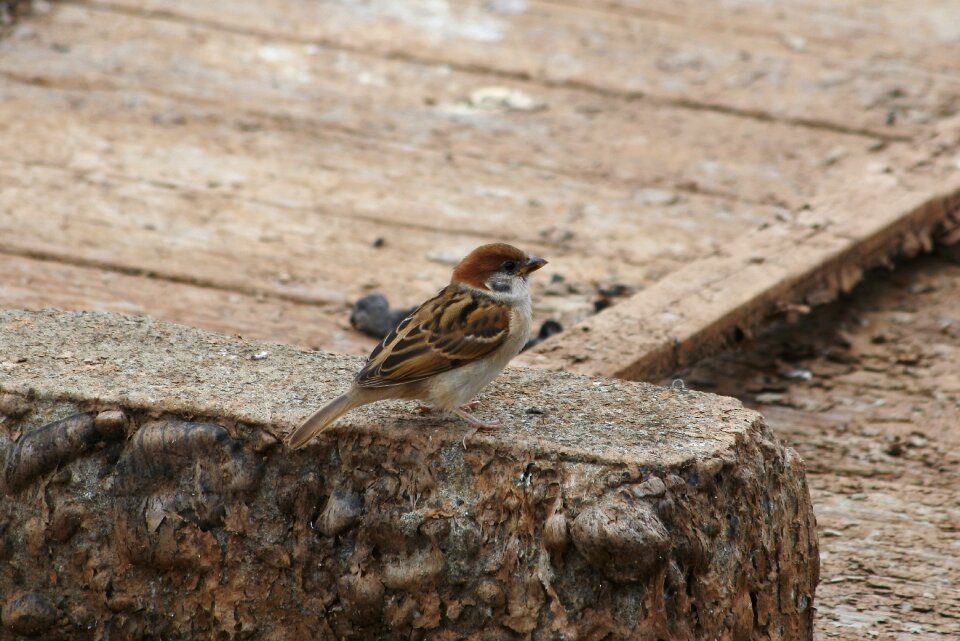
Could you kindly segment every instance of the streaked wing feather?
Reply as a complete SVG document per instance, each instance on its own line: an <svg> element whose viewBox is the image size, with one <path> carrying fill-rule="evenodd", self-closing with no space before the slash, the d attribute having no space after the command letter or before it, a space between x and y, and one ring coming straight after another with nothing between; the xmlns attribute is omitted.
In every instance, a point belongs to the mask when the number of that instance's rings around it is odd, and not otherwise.
<svg viewBox="0 0 960 641"><path fill-rule="evenodd" d="M510 313L507 307L491 299L448 287L416 309L373 350L366 364L357 377L359 387L386 387L420 381L442 372L457 368L492 353L505 341L509 331Z"/></svg>

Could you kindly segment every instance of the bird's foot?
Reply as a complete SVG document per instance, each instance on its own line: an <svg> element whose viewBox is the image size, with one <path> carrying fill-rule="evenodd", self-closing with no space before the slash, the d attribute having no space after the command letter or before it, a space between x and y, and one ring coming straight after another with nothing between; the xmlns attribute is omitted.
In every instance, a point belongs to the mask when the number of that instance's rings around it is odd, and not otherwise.
<svg viewBox="0 0 960 641"><path fill-rule="evenodd" d="M459 407L462 412L466 412L477 409L480 405L479 401L474 400ZM435 411L435 408L431 406L420 404L414 410L421 414L429 414Z"/></svg>
<svg viewBox="0 0 960 641"><path fill-rule="evenodd" d="M500 426L499 422L494 421L490 422L485 422L473 416L462 407L453 411L453 413L467 421L471 426L471 430L463 437L462 444L465 451L467 448L467 441L471 438L478 432L491 432L497 430Z"/></svg>

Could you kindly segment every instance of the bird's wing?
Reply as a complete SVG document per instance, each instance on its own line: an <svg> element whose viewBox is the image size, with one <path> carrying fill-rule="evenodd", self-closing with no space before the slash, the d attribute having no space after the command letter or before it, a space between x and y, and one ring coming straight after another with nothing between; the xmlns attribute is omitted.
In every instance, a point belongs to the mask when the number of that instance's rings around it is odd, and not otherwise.
<svg viewBox="0 0 960 641"><path fill-rule="evenodd" d="M437 374L462 366L491 354L504 343L509 333L510 307L484 296L451 285L413 311L374 349L356 380L359 387L386 387L421 381Z"/></svg>

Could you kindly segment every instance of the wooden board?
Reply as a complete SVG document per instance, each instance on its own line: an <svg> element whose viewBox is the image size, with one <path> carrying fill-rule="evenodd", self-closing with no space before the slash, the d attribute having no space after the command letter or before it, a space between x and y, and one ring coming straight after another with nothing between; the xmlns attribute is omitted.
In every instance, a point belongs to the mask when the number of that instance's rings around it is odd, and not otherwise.
<svg viewBox="0 0 960 641"><path fill-rule="evenodd" d="M169 17L191 24L201 22L218 28L313 43L329 44L351 51L368 51L392 58L441 64L552 85L580 87L595 92L669 103L695 109L734 113L746 118L780 120L817 129L866 132L883 137L913 135L942 114L952 112L960 87L955 63L944 72L926 67L926 57L917 54L914 64L896 57L889 60L868 47L853 56L845 49L797 48L791 30L780 31L778 39L744 30L715 29L695 21L679 22L641 13L535 0L524 2L418 2L397 4L387 0L357 4L276 0L268 5L250 0L221 5L180 0L119 0L95 5ZM935 50L941 41L949 46L954 36L944 24L953 14L947 1L930 6L925 25L926 43L918 51ZM883 33L888 42L896 40L898 11L881 8L871 12L886 16L891 28ZM826 12L829 22L842 22L844 11ZM767 7L758 11L755 21L763 21Z"/></svg>
<svg viewBox="0 0 960 641"><path fill-rule="evenodd" d="M827 132L813 134L805 128L717 113L675 108L531 82L505 82L495 75L454 70L444 66L419 64L260 35L226 32L200 24L66 6L45 20L28 47L8 46L0 60L0 71L9 78L43 87L131 94L171 101L164 119L169 125L193 119L191 113L202 112L205 120L240 121L249 134L298 134L305 142L326 132L348 134L403 163L410 151L435 152L443 164L496 165L576 180L633 193L648 188L719 195L733 200L795 208L832 183L840 188L843 159L877 145L874 137ZM512 89L541 107L526 112L481 102L493 89ZM189 56L168 64L169 53L191 42L198 43ZM824 169L816 184L808 178L811 168Z"/></svg>
<svg viewBox="0 0 960 641"><path fill-rule="evenodd" d="M639 380L655 380L747 337L760 326L782 313L799 311L831 301L854 287L866 270L931 248L936 234L960 226L960 176L956 169L955 155L960 148L960 122L949 123L936 141L900 156L897 163L889 165L864 164L859 181L844 194L818 202L791 222L762 229L731 244L721 255L703 259L674 272L629 299L586 320L566 334L546 341L520 359L530 365Z"/></svg>
<svg viewBox="0 0 960 641"><path fill-rule="evenodd" d="M377 341L352 330L345 319L338 323L331 320L331 314L321 313L316 306L264 295L252 295L211 287L204 287L144 276L131 275L109 270L66 264L58 260L42 260L0 253L0 309L36 309L48 306L55 300L59 309L105 311L145 316L162 308L167 320L199 328L206 328L254 339L268 339L310 348L322 347L346 354L366 355Z"/></svg>
<svg viewBox="0 0 960 641"><path fill-rule="evenodd" d="M688 0L551 0L557 3L605 11L613 15L624 13L683 25L687 27L763 38L800 53L896 61L932 71L956 71L960 65L960 5L940 0L928 0L906 3L895 0L882 0L874 2L822 2L818 0L792 0L788 2L772 2L768 0L740 0L710 4Z"/></svg>

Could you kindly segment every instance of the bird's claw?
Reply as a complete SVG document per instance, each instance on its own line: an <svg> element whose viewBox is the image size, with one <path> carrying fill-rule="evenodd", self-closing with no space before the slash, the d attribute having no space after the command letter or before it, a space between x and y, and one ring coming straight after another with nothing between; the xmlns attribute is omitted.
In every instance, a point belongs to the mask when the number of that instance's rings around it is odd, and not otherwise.
<svg viewBox="0 0 960 641"><path fill-rule="evenodd" d="M492 432L497 430L500 426L499 422L495 421L489 422L485 422L478 419L470 414L462 408L458 408L454 413L468 422L471 426L471 430L463 437L462 444L465 451L467 448L467 441L471 438L478 432Z"/></svg>

